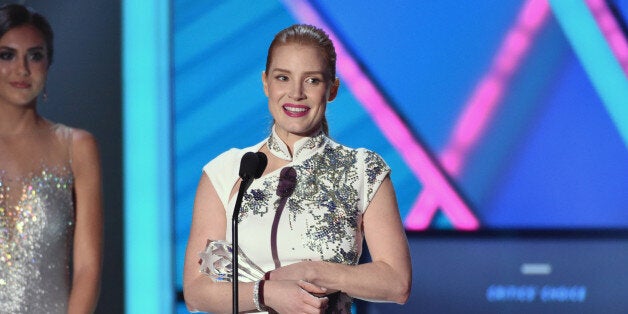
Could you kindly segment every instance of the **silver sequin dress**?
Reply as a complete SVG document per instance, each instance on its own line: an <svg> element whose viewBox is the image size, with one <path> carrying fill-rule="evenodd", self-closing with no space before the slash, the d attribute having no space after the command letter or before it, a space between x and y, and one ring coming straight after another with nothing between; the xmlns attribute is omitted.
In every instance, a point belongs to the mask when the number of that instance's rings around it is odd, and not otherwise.
<svg viewBox="0 0 628 314"><path fill-rule="evenodd" d="M18 135L0 135L0 313L66 313L70 289L70 260L74 226L73 177L71 170L71 128L58 124L51 124L44 132Z"/></svg>
<svg viewBox="0 0 628 314"><path fill-rule="evenodd" d="M286 146L273 131L270 137L254 146L243 149L232 149L220 155L206 165L203 169L211 181L226 211L227 225L226 240L231 241L231 219L236 197L228 198L238 178L240 158L248 151L258 151L265 143L273 155L290 162L285 166L296 169L296 185L292 194L284 201L277 192L281 168L254 181L243 198L239 219L239 246L244 254L263 271L275 270L276 265L283 266L306 260L325 261L353 265L357 264L361 255L363 238L362 217L379 186L391 170L380 156L366 149L352 149L336 143L320 132L315 136L302 139L294 145L294 156L290 155ZM341 293L328 308L328 313L350 313L351 297ZM281 202L286 204L279 218L275 215Z"/></svg>

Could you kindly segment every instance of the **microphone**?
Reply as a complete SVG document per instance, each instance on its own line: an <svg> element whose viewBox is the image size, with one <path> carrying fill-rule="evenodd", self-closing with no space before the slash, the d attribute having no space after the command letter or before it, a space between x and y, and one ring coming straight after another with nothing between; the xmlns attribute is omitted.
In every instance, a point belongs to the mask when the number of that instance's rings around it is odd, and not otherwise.
<svg viewBox="0 0 628 314"><path fill-rule="evenodd" d="M292 167L286 167L281 170L276 193L280 198L278 207L276 211L271 230L271 252L276 269L282 266L279 260L277 246L277 234L278 224L280 219L288 197L291 196L294 191L296 184L296 179L297 175L296 170Z"/></svg>
<svg viewBox="0 0 628 314"><path fill-rule="evenodd" d="M295 169L292 167L286 167L281 170L279 179L279 183L276 192L277 195L283 198L289 197L293 192L296 185L296 178L297 174Z"/></svg>
<svg viewBox="0 0 628 314"><path fill-rule="evenodd" d="M232 217L232 290L233 294L232 298L233 304L233 313L238 313L238 229L238 220L237 220L240 210L243 197L249 187L252 183L254 179L261 177L267 165L267 158L265 154L261 152L248 152L243 155L240 165L239 174L242 181L237 195Z"/></svg>
<svg viewBox="0 0 628 314"><path fill-rule="evenodd" d="M258 162L257 170L255 173L254 178L260 178L264 171L267 165L268 161L267 157L264 153L260 152L256 152L255 154L257 155L259 164Z"/></svg>
<svg viewBox="0 0 628 314"><path fill-rule="evenodd" d="M241 186L244 185L244 190L248 189L254 178L259 178L258 173L259 158L257 154L252 152L247 152L241 159L240 167L239 171L239 175L242 180ZM237 205L235 209L240 209ZM265 157L265 156L262 152L261 154Z"/></svg>

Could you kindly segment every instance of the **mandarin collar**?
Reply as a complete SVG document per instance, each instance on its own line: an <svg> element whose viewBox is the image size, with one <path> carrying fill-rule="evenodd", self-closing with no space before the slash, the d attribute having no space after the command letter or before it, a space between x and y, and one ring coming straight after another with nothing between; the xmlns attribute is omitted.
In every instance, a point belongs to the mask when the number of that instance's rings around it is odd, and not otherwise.
<svg viewBox="0 0 628 314"><path fill-rule="evenodd" d="M275 156L283 160L290 161L302 160L311 156L316 152L319 147L323 146L327 138L321 128L315 132L313 136L305 137L295 142L294 147L294 156L291 156L287 146L276 133L275 129L275 125L273 125L271 133L267 141L267 146L270 152Z"/></svg>

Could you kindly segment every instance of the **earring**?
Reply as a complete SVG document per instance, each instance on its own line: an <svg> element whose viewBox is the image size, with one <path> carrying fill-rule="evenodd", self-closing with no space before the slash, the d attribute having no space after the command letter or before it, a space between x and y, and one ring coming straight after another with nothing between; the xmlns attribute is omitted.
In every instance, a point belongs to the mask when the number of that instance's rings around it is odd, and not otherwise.
<svg viewBox="0 0 628 314"><path fill-rule="evenodd" d="M43 102L47 102L48 98L48 93L47 95L46 87L44 87L44 90L42 96L42 100Z"/></svg>

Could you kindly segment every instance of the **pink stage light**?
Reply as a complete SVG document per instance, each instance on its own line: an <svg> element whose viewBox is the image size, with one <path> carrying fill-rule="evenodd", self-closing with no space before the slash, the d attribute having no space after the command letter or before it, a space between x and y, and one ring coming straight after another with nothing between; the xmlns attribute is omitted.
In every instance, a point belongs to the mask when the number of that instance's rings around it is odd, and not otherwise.
<svg viewBox="0 0 628 314"><path fill-rule="evenodd" d="M586 3L610 47L627 77L628 77L628 42L613 14L612 14L605 1L601 0L586 0Z"/></svg>
<svg viewBox="0 0 628 314"><path fill-rule="evenodd" d="M510 78L518 68L527 53L536 34L546 21L550 10L546 0L529 0L524 5L518 16L514 26L507 34L503 43L494 59L491 69L482 79L467 103L455 126L448 143L439 156L440 161L447 172L453 177L460 175L464 165L464 161L486 131L505 92ZM447 210L438 194L431 190L431 186L425 186L404 222L406 227L411 230L422 230L427 229L439 207L447 214Z"/></svg>

